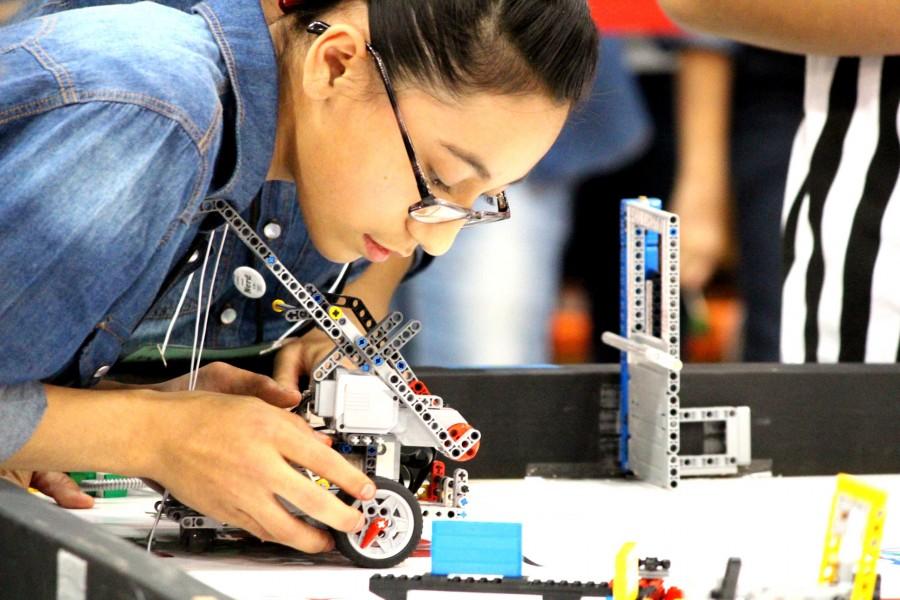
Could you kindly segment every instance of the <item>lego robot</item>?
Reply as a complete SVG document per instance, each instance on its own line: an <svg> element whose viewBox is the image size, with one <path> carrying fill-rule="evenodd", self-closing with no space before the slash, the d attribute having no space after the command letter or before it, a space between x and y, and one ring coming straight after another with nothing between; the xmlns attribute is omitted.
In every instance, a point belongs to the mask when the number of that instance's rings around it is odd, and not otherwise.
<svg viewBox="0 0 900 600"><path fill-rule="evenodd" d="M468 473L459 467L448 475L439 455L460 463L474 458L480 446L480 432L471 426L459 412L447 406L420 381L399 351L422 328L418 320L405 323L398 311L376 324L363 303L357 298L320 292L314 285L303 285L292 275L239 214L224 200L205 201L203 210L218 213L290 294L292 303L277 301L272 306L290 322L309 320L330 337L335 347L313 371L309 387L295 411L314 423L319 422L318 429L332 436L335 450L374 479L378 492L373 500L364 502L344 494L334 485L306 469L300 471L366 515L366 526L358 533L333 532L338 550L354 563L367 568L386 568L396 565L411 554L421 538L423 517L450 519L465 517L468 488ZM165 498L157 507L163 516L179 523L182 544L191 551L205 551L226 525L200 514L172 498ZM323 527L291 506L297 516ZM361 331L350 317L351 313L363 327Z"/></svg>

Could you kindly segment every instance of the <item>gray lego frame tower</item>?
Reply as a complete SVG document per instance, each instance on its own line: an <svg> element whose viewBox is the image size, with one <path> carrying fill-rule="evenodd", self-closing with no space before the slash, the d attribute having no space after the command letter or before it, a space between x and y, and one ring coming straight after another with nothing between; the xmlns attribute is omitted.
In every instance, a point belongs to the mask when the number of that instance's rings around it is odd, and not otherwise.
<svg viewBox="0 0 900 600"><path fill-rule="evenodd" d="M622 466L641 479L663 487L674 488L679 485L681 468L678 457L680 446L680 328L679 220L677 215L661 210L660 200L636 199L622 202L622 267L623 289L621 323L622 333L631 343L623 354L622 365L623 429L623 445L627 451Z"/></svg>
<svg viewBox="0 0 900 600"><path fill-rule="evenodd" d="M682 476L730 475L738 472L738 466L750 464L750 412L748 407L713 407L700 410L682 410L680 406L681 369L680 350L680 223L677 215L662 210L659 199L623 199L621 206L620 336L607 332L602 335L604 341L622 351L620 391L620 465L623 471L660 486L672 489L677 487ZM684 431L682 424L700 434L695 454L681 454Z"/></svg>

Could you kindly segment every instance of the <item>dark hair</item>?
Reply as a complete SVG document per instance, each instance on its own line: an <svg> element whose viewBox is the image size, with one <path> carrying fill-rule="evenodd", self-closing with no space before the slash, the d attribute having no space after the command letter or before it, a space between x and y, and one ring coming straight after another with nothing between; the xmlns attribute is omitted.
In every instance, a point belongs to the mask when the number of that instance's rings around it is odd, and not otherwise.
<svg viewBox="0 0 900 600"><path fill-rule="evenodd" d="M511 94L543 92L558 102L576 103L584 98L591 86L597 59L598 35L585 0L368 0L371 42L384 58L389 74L398 82L414 82L456 95L476 91L490 91ZM338 6L342 0L300 0L295 10L298 29L305 31L306 26L325 12Z"/></svg>

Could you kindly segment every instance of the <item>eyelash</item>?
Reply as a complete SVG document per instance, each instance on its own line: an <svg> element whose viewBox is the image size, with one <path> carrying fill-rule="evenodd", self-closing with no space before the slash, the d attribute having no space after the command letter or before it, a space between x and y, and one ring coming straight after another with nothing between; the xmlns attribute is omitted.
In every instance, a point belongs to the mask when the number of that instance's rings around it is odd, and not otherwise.
<svg viewBox="0 0 900 600"><path fill-rule="evenodd" d="M429 176L429 183L437 187L443 191L449 192L449 186L441 180L432 172Z"/></svg>

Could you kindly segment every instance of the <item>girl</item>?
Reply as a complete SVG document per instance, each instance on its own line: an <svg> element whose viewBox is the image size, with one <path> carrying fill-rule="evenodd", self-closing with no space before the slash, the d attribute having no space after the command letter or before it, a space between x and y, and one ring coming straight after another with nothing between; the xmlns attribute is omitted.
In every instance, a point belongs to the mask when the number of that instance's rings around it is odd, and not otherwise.
<svg viewBox="0 0 900 600"><path fill-rule="evenodd" d="M550 146L593 75L597 36L583 0L294 1L208 0L185 12L150 3L69 10L0 29L0 327L0 467L36 472L93 469L154 478L198 511L307 552L330 548L330 536L289 515L275 497L281 496L320 521L345 532L360 528L363 516L299 475L290 464L306 466L363 500L374 496L373 484L323 443L302 419L280 409L298 402L297 379L328 347L313 334L279 351L274 380L217 364L202 369L193 383L182 377L151 389L115 387L101 380L117 357L146 341L187 342L191 328L178 318L178 305L203 307L204 280L191 296L191 273L213 246L202 201L223 197L253 222L295 274L319 285L349 263L363 258L371 265L347 288L381 317L394 288L422 251L435 256L447 251L462 226L489 223L510 216L503 189L524 177ZM260 310L272 297L249 300L232 291L212 296L213 327L208 334L214 349L273 340L279 333ZM222 280L249 259L239 246L215 241ZM53 476L32 477L67 503L78 503Z"/></svg>

